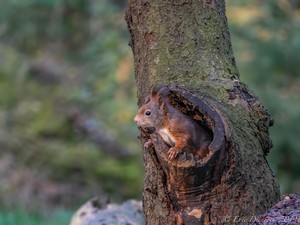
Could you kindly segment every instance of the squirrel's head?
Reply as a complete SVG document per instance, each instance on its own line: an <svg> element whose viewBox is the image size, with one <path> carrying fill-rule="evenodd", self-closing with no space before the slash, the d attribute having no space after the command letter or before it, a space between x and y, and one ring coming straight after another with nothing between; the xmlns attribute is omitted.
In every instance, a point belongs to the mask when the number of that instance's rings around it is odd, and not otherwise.
<svg viewBox="0 0 300 225"><path fill-rule="evenodd" d="M134 119L138 126L145 128L152 127L157 127L162 121L164 116L163 115L163 111L162 109L164 104L163 97L155 90L153 90L151 96L147 98L145 102L138 111Z"/></svg>
<svg viewBox="0 0 300 225"><path fill-rule="evenodd" d="M138 126L146 128L147 127L155 127L157 123L158 117L158 108L156 105L154 100L150 100L150 101L142 106L138 111L134 119Z"/></svg>

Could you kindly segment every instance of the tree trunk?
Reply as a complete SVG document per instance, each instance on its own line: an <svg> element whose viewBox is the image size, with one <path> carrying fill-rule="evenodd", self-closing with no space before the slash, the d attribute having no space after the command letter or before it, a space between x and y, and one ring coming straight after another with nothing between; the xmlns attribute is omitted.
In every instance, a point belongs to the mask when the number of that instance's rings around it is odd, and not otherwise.
<svg viewBox="0 0 300 225"><path fill-rule="evenodd" d="M145 173L143 197L143 204L146 223L150 225L161 224L167 225L182 224L232 224L262 213L279 200L279 187L265 158L272 145L268 135L268 127L272 125L272 120L255 95L249 91L247 87L239 81L239 76L232 50L226 16L224 0L129 0L129 8L126 14L126 19L131 36L130 44L134 55L135 71L139 107L144 102L152 87L158 84L168 85L170 91L168 96L173 106L195 119L199 120L213 131L213 140L209 146L210 154L202 161L180 155L176 160L169 160L167 156L168 147L157 133L149 133L141 130L141 139L144 144L150 136L155 147L143 150Z"/></svg>

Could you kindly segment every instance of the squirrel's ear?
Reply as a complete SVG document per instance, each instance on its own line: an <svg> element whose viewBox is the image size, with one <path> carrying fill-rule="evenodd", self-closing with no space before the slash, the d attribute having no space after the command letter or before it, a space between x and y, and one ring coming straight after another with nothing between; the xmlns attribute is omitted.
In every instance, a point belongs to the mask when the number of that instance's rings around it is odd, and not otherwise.
<svg viewBox="0 0 300 225"><path fill-rule="evenodd" d="M160 90L161 89L165 86L162 85L157 85L153 87L152 90L151 96L154 97L157 95Z"/></svg>
<svg viewBox="0 0 300 225"><path fill-rule="evenodd" d="M146 97L146 98L144 102L144 104L148 104L146 103L150 102L150 96Z"/></svg>
<svg viewBox="0 0 300 225"><path fill-rule="evenodd" d="M160 109L162 108L164 104L163 97L160 95L158 95L157 98L157 104Z"/></svg>

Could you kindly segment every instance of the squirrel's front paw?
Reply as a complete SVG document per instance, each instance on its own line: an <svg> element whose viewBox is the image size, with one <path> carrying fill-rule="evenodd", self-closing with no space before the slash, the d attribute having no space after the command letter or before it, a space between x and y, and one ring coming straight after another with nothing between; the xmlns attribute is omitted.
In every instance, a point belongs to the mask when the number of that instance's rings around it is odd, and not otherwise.
<svg viewBox="0 0 300 225"><path fill-rule="evenodd" d="M150 148L153 144L151 139L149 139L145 142L144 147L145 148Z"/></svg>
<svg viewBox="0 0 300 225"><path fill-rule="evenodd" d="M174 147L173 147L169 149L168 154L168 158L171 159L175 159L177 156L182 150L178 148Z"/></svg>

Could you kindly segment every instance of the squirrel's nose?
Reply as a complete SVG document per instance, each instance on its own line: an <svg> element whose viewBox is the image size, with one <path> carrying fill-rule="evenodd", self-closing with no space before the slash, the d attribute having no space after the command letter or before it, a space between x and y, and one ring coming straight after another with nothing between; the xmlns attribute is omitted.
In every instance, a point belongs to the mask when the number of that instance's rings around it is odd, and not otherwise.
<svg viewBox="0 0 300 225"><path fill-rule="evenodd" d="M134 122L137 123L137 116L134 117Z"/></svg>

